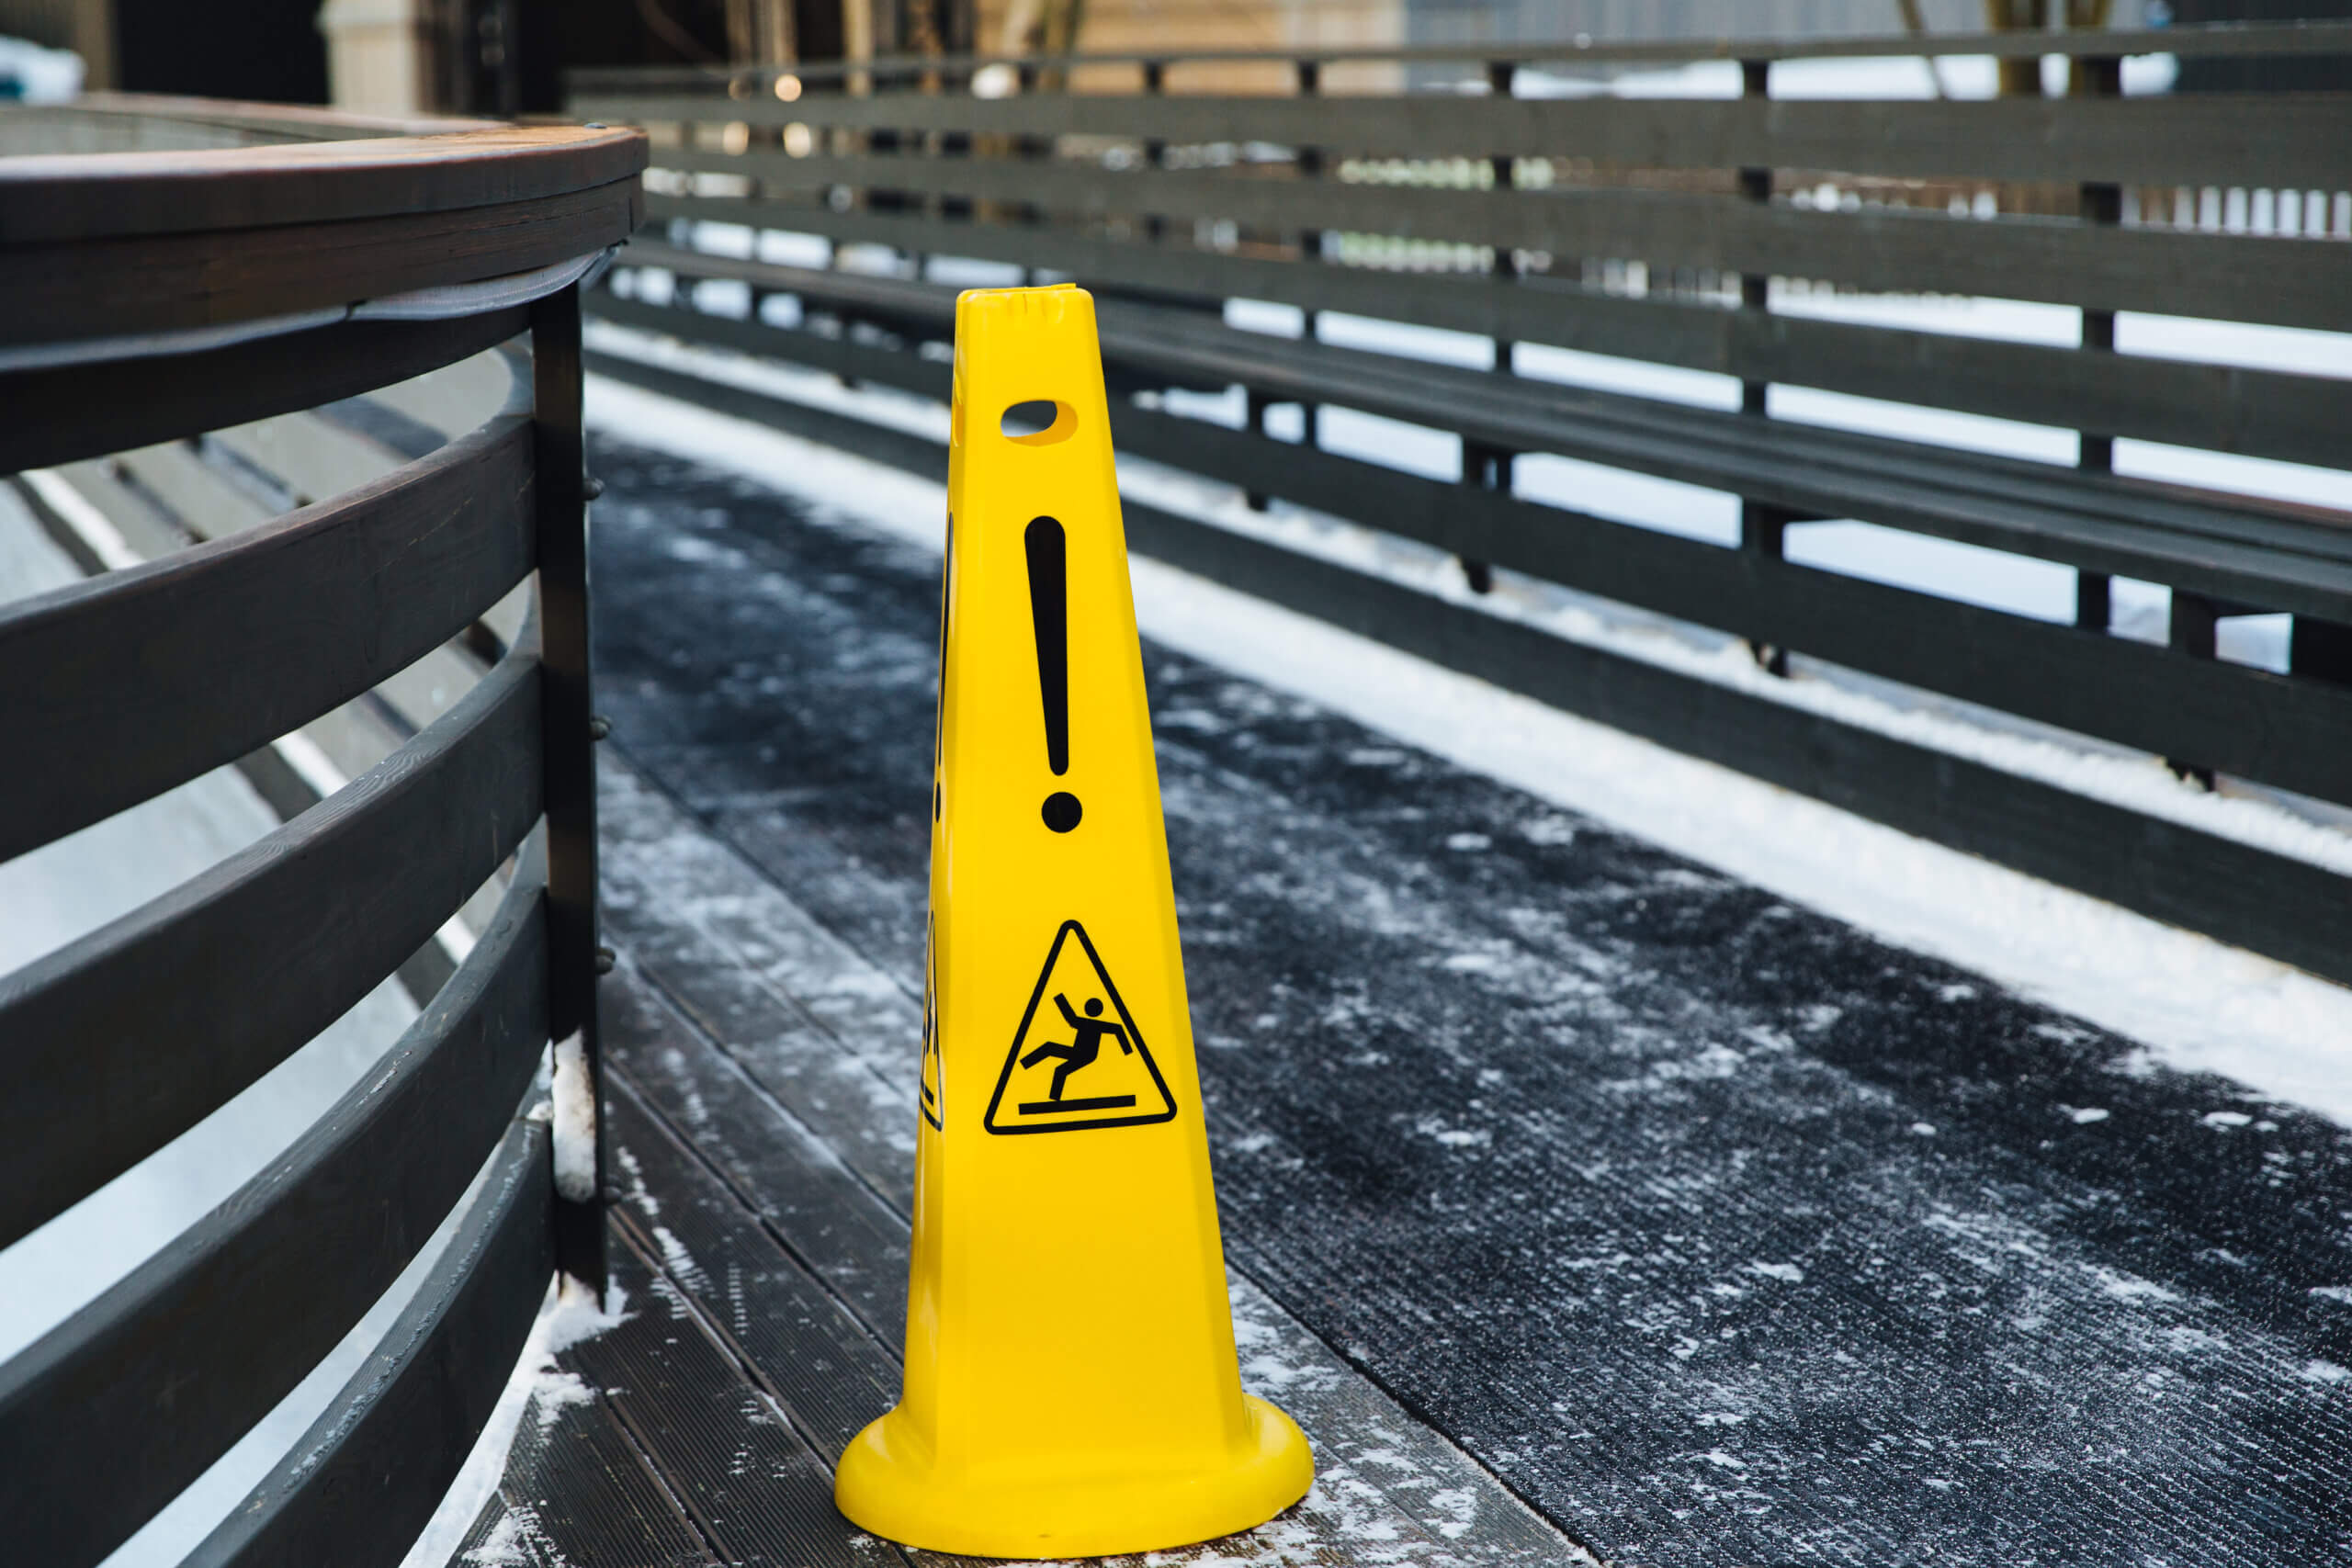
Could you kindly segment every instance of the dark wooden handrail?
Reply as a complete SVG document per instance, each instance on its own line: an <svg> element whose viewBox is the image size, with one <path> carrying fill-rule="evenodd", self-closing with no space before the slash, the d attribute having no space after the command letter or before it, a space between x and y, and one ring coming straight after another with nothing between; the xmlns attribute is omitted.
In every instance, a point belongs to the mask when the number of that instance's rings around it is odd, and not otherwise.
<svg viewBox="0 0 2352 1568"><path fill-rule="evenodd" d="M503 864L513 868L497 917L384 1060L260 1177L0 1371L0 1506L14 1553L61 1566L98 1562L224 1452L344 1337L476 1184L452 1241L385 1342L303 1440L191 1561L394 1564L447 1489L508 1378L553 1266L603 1285L600 1194L559 1191L526 1089L552 1039L577 1033L596 1062L594 810L588 715L577 281L635 226L645 140L631 130L393 122L263 107L115 99L26 113L205 120L271 145L0 159L0 468L38 468L340 400L526 337L506 412L373 482L248 529L0 609L0 725L34 762L0 781L0 860L38 846L271 743L459 637L484 647L478 620L526 577L537 587L536 617L475 687L374 768L209 872L0 980L0 1246L47 1221L224 1104L404 964Z"/></svg>

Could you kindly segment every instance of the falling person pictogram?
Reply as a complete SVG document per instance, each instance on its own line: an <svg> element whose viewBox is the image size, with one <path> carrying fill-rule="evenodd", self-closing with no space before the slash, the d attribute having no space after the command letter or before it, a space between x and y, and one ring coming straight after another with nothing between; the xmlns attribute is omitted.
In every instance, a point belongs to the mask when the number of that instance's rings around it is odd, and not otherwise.
<svg viewBox="0 0 2352 1568"><path fill-rule="evenodd" d="M1053 1133L1147 1124L1172 1119L1177 1108L1143 1031L1080 923L1066 919L1056 933L1004 1059L982 1126L991 1134Z"/></svg>
<svg viewBox="0 0 2352 1568"><path fill-rule="evenodd" d="M1046 1101L1023 1102L1018 1109L1024 1114L1048 1113L1058 1111L1086 1111L1131 1107L1136 1102L1134 1094L1066 1100L1063 1096L1069 1077L1097 1061L1104 1035L1116 1039L1124 1055L1133 1055L1134 1048L1125 1029L1100 1017L1103 1005L1100 998L1090 998L1084 1005L1085 1018L1073 1011L1065 994L1057 993L1053 1000L1073 1033L1069 1044L1046 1041L1018 1059L1023 1068L1030 1068L1047 1059L1057 1059Z"/></svg>

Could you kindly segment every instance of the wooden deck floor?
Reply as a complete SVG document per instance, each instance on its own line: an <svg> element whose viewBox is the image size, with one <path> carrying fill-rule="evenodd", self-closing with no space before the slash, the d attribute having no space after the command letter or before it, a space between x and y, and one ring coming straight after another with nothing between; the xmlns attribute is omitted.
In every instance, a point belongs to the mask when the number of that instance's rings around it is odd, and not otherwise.
<svg viewBox="0 0 2352 1568"><path fill-rule="evenodd" d="M1298 1415L1321 1464L1311 1499L1263 1532L1175 1555L1205 1562L1661 1563L2352 1563L2352 1136L2332 1123L2149 1065L2132 1044L1201 664L1146 650L1247 1381ZM616 1245L629 1321L566 1354L578 1393L527 1419L481 1540L539 1564L882 1563L920 1557L854 1534L830 1508L831 1456L896 1393L910 1180L936 561L748 484L605 442L597 550L603 703L618 725L605 790Z"/></svg>
<svg viewBox="0 0 2352 1568"><path fill-rule="evenodd" d="M608 918L622 957L605 997L615 1187L614 1272L630 1304L621 1327L567 1351L559 1362L596 1393L526 1423L504 1491L505 1540L544 1563L860 1564L944 1561L863 1538L831 1509L831 1460L857 1430L895 1401L903 1317L914 1100L906 1031L919 1027L914 1000L623 764L606 773ZM1581 1561L1582 1553L1454 1447L1416 1421L1246 1283L1234 1293L1244 1359L1322 1438L1319 1494L1263 1533L1179 1557L1251 1562L1408 1562L1483 1563Z"/></svg>

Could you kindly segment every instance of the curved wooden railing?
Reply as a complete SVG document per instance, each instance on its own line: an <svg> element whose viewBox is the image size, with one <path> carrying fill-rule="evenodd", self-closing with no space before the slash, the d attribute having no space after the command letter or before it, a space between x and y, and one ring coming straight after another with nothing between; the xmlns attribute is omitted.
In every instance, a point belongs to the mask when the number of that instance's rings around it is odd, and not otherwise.
<svg viewBox="0 0 2352 1568"><path fill-rule="evenodd" d="M254 528L0 608L0 861L46 843L270 743L455 638L534 572L537 607L523 635L456 706L348 786L187 884L0 980L0 1246L22 1237L198 1122L301 1046L402 964L503 864L514 868L495 918L396 1044L329 1112L232 1198L0 1370L0 1557L63 1567L100 1561L243 1436L339 1343L474 1188L454 1234L392 1330L300 1443L188 1560L207 1563L396 1563L445 1493L507 1381L554 1267L603 1282L595 1182L555 1179L549 1128L525 1100L549 1042L578 1034L594 1089L594 834L587 660L578 283L637 220L643 138L606 129L411 128L255 109L120 103L41 113L45 145L79 113L99 145L144 115L261 145L0 157L0 473L39 468L333 402L527 336L531 357L503 413L378 481Z"/></svg>

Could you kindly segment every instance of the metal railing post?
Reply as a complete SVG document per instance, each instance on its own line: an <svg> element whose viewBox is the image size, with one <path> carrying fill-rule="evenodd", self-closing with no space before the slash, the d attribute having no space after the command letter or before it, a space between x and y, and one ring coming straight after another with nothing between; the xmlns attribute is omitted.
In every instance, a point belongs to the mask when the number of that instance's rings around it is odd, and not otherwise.
<svg viewBox="0 0 2352 1568"><path fill-rule="evenodd" d="M558 1266L602 1295L606 1280L604 1213L604 1104L596 979L609 960L599 946L597 915L597 837L592 704L580 298L574 284L531 306L544 807L548 863L546 905L549 1030L558 1045L558 1195L554 1223ZM589 1168L579 1169L578 1151L561 1142L583 1134L591 1140ZM577 1034L578 1058L566 1063L562 1044ZM585 1127L578 1112L584 1089Z"/></svg>
<svg viewBox="0 0 2352 1568"><path fill-rule="evenodd" d="M2112 619L2111 581L2109 574L2078 570L2075 622L2077 626L2102 632L2109 630ZM2121 96L2120 57L2083 57L2073 62L2072 96L2109 97ZM2121 223L2121 187L2116 184L2086 182L2079 186L2081 221L2110 227ZM2081 311L2080 346L2086 351L2111 355L2115 346L2115 314L2112 310L2086 309ZM2086 431L2078 432L2078 468L2097 472L2112 472L2114 439L2111 434Z"/></svg>
<svg viewBox="0 0 2352 1568"><path fill-rule="evenodd" d="M1786 526L1792 519L1785 508L1743 497L1740 503L1739 539L1742 549L1776 559L1783 556ZM1742 167L1736 173L1740 197L1757 204L1770 203L1773 171L1768 167ZM1769 277L1763 274L1738 274L1742 311L1764 312L1769 307ZM1741 61L1743 97L1769 98L1770 61ZM1757 662L1770 673L1786 676L1789 668L1787 649L1749 638L1748 647ZM1769 383L1761 380L1742 380L1742 412L1760 418L1767 414Z"/></svg>
<svg viewBox="0 0 2352 1568"><path fill-rule="evenodd" d="M1315 61L1304 60L1294 62L1297 96L1307 97L1320 96L1320 63ZM1321 147L1303 147L1296 150L1296 175L1306 181L1324 177L1325 159ZM1310 448L1319 447L1321 404L1317 401L1302 402L1303 443ZM1301 231L1298 239L1301 260L1311 265L1322 261L1324 232L1318 229ZM1317 341L1319 311L1305 308L1301 320L1301 339L1306 342Z"/></svg>

